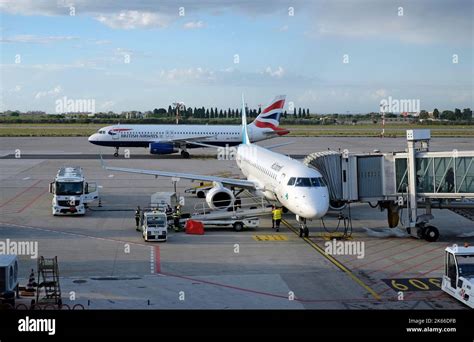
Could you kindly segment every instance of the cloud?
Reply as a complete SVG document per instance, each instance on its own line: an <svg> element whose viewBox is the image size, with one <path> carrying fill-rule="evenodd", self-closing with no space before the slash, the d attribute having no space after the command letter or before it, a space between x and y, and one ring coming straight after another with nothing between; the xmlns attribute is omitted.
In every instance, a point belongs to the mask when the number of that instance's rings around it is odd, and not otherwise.
<svg viewBox="0 0 474 342"><path fill-rule="evenodd" d="M388 90L380 88L382 89L377 89L374 93L373 91L372 97L377 98L383 98L387 96L387 91Z"/></svg>
<svg viewBox="0 0 474 342"><path fill-rule="evenodd" d="M194 21L196 22L191 21L184 24L183 27L185 29L200 29L206 27L206 24L202 21Z"/></svg>
<svg viewBox="0 0 474 342"><path fill-rule="evenodd" d="M280 66L274 70L269 66L267 66L264 72L268 75L272 77L279 78L283 77L285 73L285 70Z"/></svg>
<svg viewBox="0 0 474 342"><path fill-rule="evenodd" d="M356 2L336 1L327 3L323 6L319 3L313 3L316 13L309 35L315 37L341 37L365 39L375 38L414 44L431 44L437 42L459 42L472 41L472 16L467 14L472 7L468 0L454 0L450 2L439 0L422 0L414 2L401 0L375 1L366 0Z"/></svg>
<svg viewBox="0 0 474 342"><path fill-rule="evenodd" d="M39 99L43 97L49 96L56 95L62 92L62 87L59 85L50 90L44 91L40 91L36 93L35 98L35 99Z"/></svg>
<svg viewBox="0 0 474 342"><path fill-rule="evenodd" d="M59 42L78 40L78 37L70 36L48 36L26 35L17 35L12 37L0 39L1 42L6 43L23 43L46 44Z"/></svg>
<svg viewBox="0 0 474 342"><path fill-rule="evenodd" d="M100 15L96 17L98 21L113 29L125 29L127 30L141 28L163 28L168 26L171 20L169 16L158 13L148 12L144 12L132 10L128 10L113 14Z"/></svg>
<svg viewBox="0 0 474 342"><path fill-rule="evenodd" d="M106 109L111 109L115 104L115 102L113 101L106 101L100 105L101 109L105 110Z"/></svg>
<svg viewBox="0 0 474 342"><path fill-rule="evenodd" d="M212 82L216 80L216 76L214 71L209 70L199 67L196 68L186 68L182 69L176 68L169 70L162 70L159 76L161 79L173 82L183 82L181 81L188 82L194 81L205 82Z"/></svg>
<svg viewBox="0 0 474 342"><path fill-rule="evenodd" d="M278 29L279 30L277 31L284 32L288 31L289 27L288 25L284 25L282 26Z"/></svg>

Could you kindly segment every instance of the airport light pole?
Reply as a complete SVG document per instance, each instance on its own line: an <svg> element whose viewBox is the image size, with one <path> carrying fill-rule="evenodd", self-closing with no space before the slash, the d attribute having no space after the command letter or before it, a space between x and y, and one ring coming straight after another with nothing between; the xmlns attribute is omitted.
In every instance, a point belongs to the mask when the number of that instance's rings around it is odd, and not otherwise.
<svg viewBox="0 0 474 342"><path fill-rule="evenodd" d="M182 102L174 102L173 104L175 108L176 118L176 124L179 124L180 115L180 111L184 109L185 109L185 104Z"/></svg>
<svg viewBox="0 0 474 342"><path fill-rule="evenodd" d="M385 134L385 109L387 106L388 105L380 104L380 109L382 121L382 128L381 137L383 138Z"/></svg>

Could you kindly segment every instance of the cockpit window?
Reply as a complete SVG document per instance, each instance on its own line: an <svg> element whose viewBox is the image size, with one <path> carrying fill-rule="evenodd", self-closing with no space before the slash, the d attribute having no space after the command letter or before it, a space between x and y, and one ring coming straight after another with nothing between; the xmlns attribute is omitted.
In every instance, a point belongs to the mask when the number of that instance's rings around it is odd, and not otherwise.
<svg viewBox="0 0 474 342"><path fill-rule="evenodd" d="M310 178L298 178L296 181L295 185L301 187L310 187L311 185L311 183Z"/></svg>
<svg viewBox="0 0 474 342"><path fill-rule="evenodd" d="M101 134L105 134L105 131L103 130L99 130L98 133Z"/></svg>
<svg viewBox="0 0 474 342"><path fill-rule="evenodd" d="M324 181L323 178L319 177L307 178L304 177L298 178L291 184L290 183L294 178L292 177L288 183L288 185L292 185L295 184L295 186L302 187L324 187L326 186Z"/></svg>
<svg viewBox="0 0 474 342"><path fill-rule="evenodd" d="M288 182L287 185L291 185L291 186L295 184L296 177L295 179L295 177L291 177Z"/></svg>

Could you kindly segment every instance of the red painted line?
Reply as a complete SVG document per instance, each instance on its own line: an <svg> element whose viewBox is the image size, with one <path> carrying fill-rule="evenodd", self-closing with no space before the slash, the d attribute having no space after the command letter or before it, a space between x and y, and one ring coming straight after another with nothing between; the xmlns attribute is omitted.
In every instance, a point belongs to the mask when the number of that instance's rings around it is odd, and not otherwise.
<svg viewBox="0 0 474 342"><path fill-rule="evenodd" d="M160 250L159 246L155 246L154 248L155 266L155 273L161 273L161 265L160 254Z"/></svg>
<svg viewBox="0 0 474 342"><path fill-rule="evenodd" d="M389 276L391 277L395 276L399 274L407 271L422 264L426 263L433 260L437 258L441 258L444 256L442 255L436 255L434 257L417 264L410 266L410 267L400 271ZM411 257L412 258L416 256Z"/></svg>
<svg viewBox="0 0 474 342"><path fill-rule="evenodd" d="M26 205L18 211L15 213L20 213L24 210L31 206L34 202L46 193L49 191L47 189L43 191L40 194L35 197Z"/></svg>
<svg viewBox="0 0 474 342"><path fill-rule="evenodd" d="M191 277L165 273L160 273L163 275L187 280L200 283L221 287L227 288L239 291L245 292L272 297L288 300L288 295L280 295L272 293L254 290L220 283L198 279ZM309 303L328 302L381 302L374 298L349 298L327 299L307 299L294 297L294 301L299 302ZM386 302L399 301L395 298L386 298L381 301ZM425 298L411 298L410 301L419 300L429 300L430 296Z"/></svg>
<svg viewBox="0 0 474 342"><path fill-rule="evenodd" d="M0 208L10 203L20 196L25 193L32 188L41 182L43 180L38 180L38 181L34 183L34 184L22 191L6 202L0 205Z"/></svg>
<svg viewBox="0 0 474 342"><path fill-rule="evenodd" d="M387 248L379 250L372 254L370 254L370 258L371 257L381 252L384 252L393 248L402 246L406 244L410 244L410 242L406 242L403 244L396 244ZM354 270L358 268L383 259L384 258L378 258L374 260L368 263L367 263L360 265L354 266ZM358 260L355 260L351 262L355 262ZM394 254L395 255L399 253Z"/></svg>
<svg viewBox="0 0 474 342"><path fill-rule="evenodd" d="M371 274L375 272L379 272L390 267L394 265L396 265L419 256L433 251L440 248L441 247L437 246L436 247L412 256L408 258L400 260L397 261L387 266L380 268L380 269L368 272L367 274ZM423 264L431 260L433 259L431 259L422 262L413 266L412 266L405 270L403 270L394 274L390 275L390 277L392 277L403 272L412 268ZM435 256L439 258L439 255ZM418 247L420 246L415 246Z"/></svg>
<svg viewBox="0 0 474 342"><path fill-rule="evenodd" d="M442 269L444 266L444 264L443 264L436 266L436 268L434 268L428 271L422 273L419 275L423 275L422 276L430 273L439 269Z"/></svg>
<svg viewBox="0 0 474 342"><path fill-rule="evenodd" d="M369 249L374 247L378 247L385 244L386 243L387 243L395 241L399 242L396 240L391 239L381 242L377 241L377 238L374 238L373 241L378 243L370 246L367 246L366 249ZM363 241L365 240L360 239ZM364 241L368 242L367 240Z"/></svg>
<svg viewBox="0 0 474 342"><path fill-rule="evenodd" d="M416 245L412 247L412 246L408 249L401 251L397 251L396 253L381 257L364 264L360 265L358 265L352 269L358 269L362 267L373 263L378 261L392 257L399 254L407 252L411 250L419 247L418 243L417 245ZM389 249L388 247L386 250Z"/></svg>

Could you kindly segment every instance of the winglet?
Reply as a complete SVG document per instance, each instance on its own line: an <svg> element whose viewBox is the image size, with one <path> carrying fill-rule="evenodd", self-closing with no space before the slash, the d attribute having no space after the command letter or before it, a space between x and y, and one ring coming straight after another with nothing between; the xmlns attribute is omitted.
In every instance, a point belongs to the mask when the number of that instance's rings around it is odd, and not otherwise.
<svg viewBox="0 0 474 342"><path fill-rule="evenodd" d="M250 140L248 134L247 124L246 113L244 96L242 93L242 144L250 144Z"/></svg>
<svg viewBox="0 0 474 342"><path fill-rule="evenodd" d="M101 166L103 169L107 169L107 168L103 159L102 154L100 154L100 158Z"/></svg>

